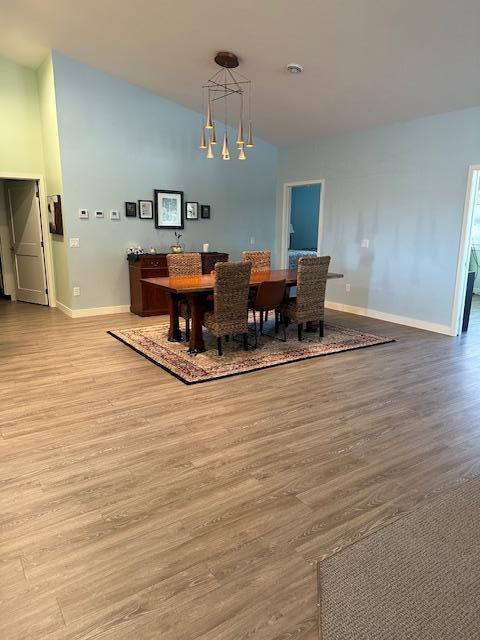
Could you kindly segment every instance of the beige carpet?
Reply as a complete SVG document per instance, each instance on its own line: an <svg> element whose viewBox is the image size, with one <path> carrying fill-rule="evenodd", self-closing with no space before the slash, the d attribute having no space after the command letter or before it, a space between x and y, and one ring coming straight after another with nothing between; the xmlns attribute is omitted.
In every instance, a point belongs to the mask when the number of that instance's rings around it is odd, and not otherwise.
<svg viewBox="0 0 480 640"><path fill-rule="evenodd" d="M320 640L480 640L480 478L466 483L456 490L437 498L397 521L320 563L319 568Z"/></svg>
<svg viewBox="0 0 480 640"><path fill-rule="evenodd" d="M205 331L204 335L207 351L194 356L187 353L188 346L183 342L168 342L168 323L162 320L151 326L109 331L116 338L187 384L192 384L240 374L310 358L392 342L393 339L360 332L355 330L326 323L324 338L320 339L317 333L305 333L302 341L298 342L296 325L290 325L287 335L287 342L276 340L266 336L259 337L257 348L244 351L241 344L236 341L224 342L224 356L217 356L216 339ZM273 332L273 323L269 322L265 327L266 332ZM251 335L250 342L254 339Z"/></svg>

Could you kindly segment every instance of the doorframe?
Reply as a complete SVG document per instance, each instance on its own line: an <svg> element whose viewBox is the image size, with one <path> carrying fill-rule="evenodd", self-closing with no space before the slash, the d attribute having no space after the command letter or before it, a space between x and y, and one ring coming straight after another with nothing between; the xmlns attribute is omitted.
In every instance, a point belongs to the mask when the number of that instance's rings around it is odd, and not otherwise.
<svg viewBox="0 0 480 640"><path fill-rule="evenodd" d="M289 229L291 209L291 188L297 186L303 186L316 184L320 184L320 200L318 218L317 253L321 254L321 245L323 237L324 215L325 178L315 179L299 181L292 181L283 183L282 225L281 232L281 249L280 253L281 267L288 268L288 259Z"/></svg>
<svg viewBox="0 0 480 640"><path fill-rule="evenodd" d="M52 246L51 234L49 232L49 227L48 212L44 176L37 174L31 174L2 172L0 175L0 180L31 180L37 182L39 194L39 203L41 223L41 230L43 245L44 260L48 292L47 296L48 300L48 306L53 307L57 307Z"/></svg>
<svg viewBox="0 0 480 640"><path fill-rule="evenodd" d="M466 290L471 242L475 196L478 188L478 183L480 179L480 164L469 165L464 206L462 226L457 263L456 274L455 288L452 311L451 328L452 335L460 335L464 312L464 301Z"/></svg>

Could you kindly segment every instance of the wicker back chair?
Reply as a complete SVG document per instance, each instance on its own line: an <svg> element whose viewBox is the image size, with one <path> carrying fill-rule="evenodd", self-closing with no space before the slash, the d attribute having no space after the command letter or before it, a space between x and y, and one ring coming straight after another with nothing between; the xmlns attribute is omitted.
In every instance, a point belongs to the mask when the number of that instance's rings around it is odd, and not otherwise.
<svg viewBox="0 0 480 640"><path fill-rule="evenodd" d="M202 265L200 253L185 253L173 254L167 254L167 266L170 277L177 277L198 276L202 275ZM191 314L189 306L185 298L180 298L178 303L179 315L185 319L185 335L187 341L190 337L190 322Z"/></svg>
<svg viewBox="0 0 480 640"><path fill-rule="evenodd" d="M252 266L252 273L269 271L271 268L271 252L267 250L262 250L258 251L243 251L243 262L251 262Z"/></svg>
<svg viewBox="0 0 480 640"><path fill-rule="evenodd" d="M193 276L202 275L202 265L200 253L180 253L178 254L167 254L167 264L170 277Z"/></svg>
<svg viewBox="0 0 480 640"><path fill-rule="evenodd" d="M228 336L234 333L242 333L244 347L247 351L248 319L248 300L249 288L252 265L248 262L227 262L215 264L216 276L214 288L214 304L213 311L207 311L204 316L203 325L217 337L218 354L222 356L222 336Z"/></svg>
<svg viewBox="0 0 480 640"><path fill-rule="evenodd" d="M288 300L282 308L284 319L293 321L298 324L298 339L302 340L303 322L318 322L320 337L324 336L324 308L326 287L330 256L315 257L301 257L298 262L297 283L297 297Z"/></svg>

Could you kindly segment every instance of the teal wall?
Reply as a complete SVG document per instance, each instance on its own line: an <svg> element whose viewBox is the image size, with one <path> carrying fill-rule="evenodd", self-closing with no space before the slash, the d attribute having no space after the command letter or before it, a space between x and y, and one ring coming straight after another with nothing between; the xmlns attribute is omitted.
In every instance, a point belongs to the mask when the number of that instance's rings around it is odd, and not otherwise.
<svg viewBox="0 0 480 640"><path fill-rule="evenodd" d="M346 279L328 284L327 298L332 301L446 326L450 324L468 168L470 164L480 164L480 108L474 108L361 132L327 138L282 148L279 155L277 238L280 243L282 188L283 182L310 179L325 179L325 218L321 251L332 256L332 270L344 272ZM369 239L369 249L360 247L362 239ZM351 283L351 293L346 292L345 283Z"/></svg>
<svg viewBox="0 0 480 640"><path fill-rule="evenodd" d="M188 250L197 250L207 241L212 250L225 250L238 259L242 250L252 248L274 249L275 217L275 193L277 170L277 151L274 146L257 139L247 161L207 160L198 148L202 116L129 83L54 52L53 58L63 176L64 206L69 236L80 238L80 249L68 249L71 285L81 287L81 296L71 299L74 309L129 304L129 289L126 250L130 245L153 246L166 251L174 241L173 231L156 230L152 221L124 218L124 202L153 198L153 189L176 189L185 191L185 199L212 205L210 221L187 221L182 240ZM109 209L120 209L122 216L120 223L108 220ZM80 207L89 208L91 217L88 221L77 219ZM104 210L106 217L102 220L92 219L95 208ZM255 237L255 246L250 245L250 237Z"/></svg>
<svg viewBox="0 0 480 640"><path fill-rule="evenodd" d="M290 221L295 233L291 235L290 248L299 250L304 249L311 249L316 250L318 239L319 209L320 202L320 185L305 185L293 187L291 191L291 212Z"/></svg>

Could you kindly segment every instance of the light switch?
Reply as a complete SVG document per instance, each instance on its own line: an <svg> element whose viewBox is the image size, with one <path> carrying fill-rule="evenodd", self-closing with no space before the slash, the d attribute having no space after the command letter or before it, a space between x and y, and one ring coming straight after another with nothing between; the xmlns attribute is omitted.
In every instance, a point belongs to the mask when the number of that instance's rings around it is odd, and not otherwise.
<svg viewBox="0 0 480 640"><path fill-rule="evenodd" d="M79 209L79 218L82 219L88 219L89 217L89 213L87 209Z"/></svg>
<svg viewBox="0 0 480 640"><path fill-rule="evenodd" d="M70 238L70 247L73 248L77 248L81 245L80 244L79 238Z"/></svg>

